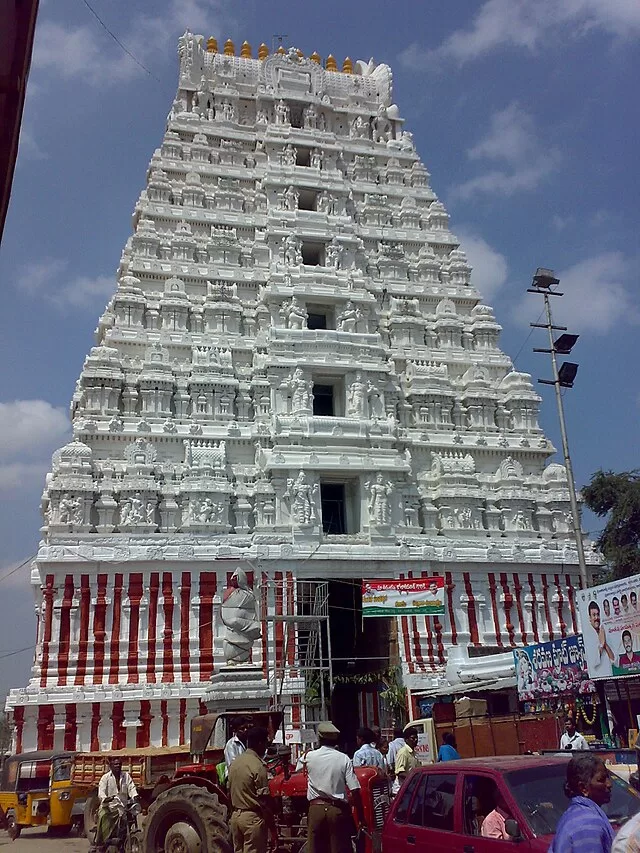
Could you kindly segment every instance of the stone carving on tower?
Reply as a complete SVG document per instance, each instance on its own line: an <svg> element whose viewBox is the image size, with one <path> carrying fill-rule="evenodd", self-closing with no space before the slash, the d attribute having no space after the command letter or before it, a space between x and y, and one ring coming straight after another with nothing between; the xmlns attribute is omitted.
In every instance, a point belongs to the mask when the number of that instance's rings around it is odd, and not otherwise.
<svg viewBox="0 0 640 853"><path fill-rule="evenodd" d="M469 645L503 647L573 631L572 598L577 572L564 467L547 463L554 450L538 425L540 400L527 376L499 348L500 326L473 286L472 271L392 96L392 70L382 63L346 60L342 72L333 58L261 47L258 58L187 32L179 40L179 84L160 146L153 154L108 305L78 380L71 405L73 440L54 454L42 497L43 537L32 574L40 621L30 685L9 694L22 749L103 749L185 742L189 717L201 711L211 675L226 664L248 660L265 676L282 650L268 615L295 612L298 580L436 573L446 577L447 617L437 623L423 618L410 634L397 619L400 656L406 685L420 691L444 683L447 654ZM252 586L272 584L259 612L263 643L244 579L260 565ZM241 608L220 599L234 571ZM302 702L306 689L299 679L284 698ZM234 617L247 610L246 631Z"/></svg>

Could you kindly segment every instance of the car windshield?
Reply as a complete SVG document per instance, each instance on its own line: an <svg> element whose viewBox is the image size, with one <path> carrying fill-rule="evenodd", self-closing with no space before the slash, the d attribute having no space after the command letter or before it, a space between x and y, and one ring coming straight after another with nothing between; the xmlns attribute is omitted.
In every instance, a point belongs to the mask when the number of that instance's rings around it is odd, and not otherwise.
<svg viewBox="0 0 640 853"><path fill-rule="evenodd" d="M506 773L505 778L531 829L537 835L545 835L555 833L559 819L569 805L569 801L564 792L564 785L566 777L566 765L562 763L533 767ZM621 825L640 810L640 799L621 778L612 774L613 783L611 801L603 807L611 823L616 827Z"/></svg>

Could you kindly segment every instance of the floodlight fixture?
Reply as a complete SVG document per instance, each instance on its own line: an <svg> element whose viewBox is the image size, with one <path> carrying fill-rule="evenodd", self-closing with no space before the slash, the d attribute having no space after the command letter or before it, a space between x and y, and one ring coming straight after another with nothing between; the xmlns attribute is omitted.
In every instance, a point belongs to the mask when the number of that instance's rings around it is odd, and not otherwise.
<svg viewBox="0 0 640 853"><path fill-rule="evenodd" d="M564 362L558 370L558 383L561 387L572 388L578 369L578 364L570 362Z"/></svg>
<svg viewBox="0 0 640 853"><path fill-rule="evenodd" d="M580 335L570 334L562 334L554 343L554 350L556 354L564 355L568 355L577 341Z"/></svg>
<svg viewBox="0 0 640 853"><path fill-rule="evenodd" d="M559 279L555 277L555 274L553 270L546 268L537 268L536 272L533 278L532 285L535 288L539 290L549 290L550 287L559 284Z"/></svg>

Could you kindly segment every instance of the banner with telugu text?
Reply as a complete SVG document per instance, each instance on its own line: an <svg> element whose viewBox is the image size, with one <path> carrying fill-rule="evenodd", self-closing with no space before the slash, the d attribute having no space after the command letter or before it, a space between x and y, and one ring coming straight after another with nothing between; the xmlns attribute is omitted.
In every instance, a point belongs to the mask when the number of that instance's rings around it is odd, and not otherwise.
<svg viewBox="0 0 640 853"><path fill-rule="evenodd" d="M435 576L428 578L377 580L362 580L362 617L381 617L411 615L443 616L445 612L444 591L444 577Z"/></svg>

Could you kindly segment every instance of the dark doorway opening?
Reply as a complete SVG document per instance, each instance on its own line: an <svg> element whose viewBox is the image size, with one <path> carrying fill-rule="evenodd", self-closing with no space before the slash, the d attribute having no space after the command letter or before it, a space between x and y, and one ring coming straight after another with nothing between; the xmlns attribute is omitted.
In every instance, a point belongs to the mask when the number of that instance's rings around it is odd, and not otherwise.
<svg viewBox="0 0 640 853"><path fill-rule="evenodd" d="M313 415L317 416L334 417L334 385L329 385L313 384Z"/></svg>
<svg viewBox="0 0 640 853"><path fill-rule="evenodd" d="M323 532L327 534L341 535L347 533L346 520L345 493L345 485L340 483L320 483L322 520Z"/></svg>

